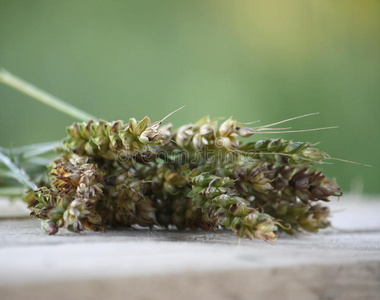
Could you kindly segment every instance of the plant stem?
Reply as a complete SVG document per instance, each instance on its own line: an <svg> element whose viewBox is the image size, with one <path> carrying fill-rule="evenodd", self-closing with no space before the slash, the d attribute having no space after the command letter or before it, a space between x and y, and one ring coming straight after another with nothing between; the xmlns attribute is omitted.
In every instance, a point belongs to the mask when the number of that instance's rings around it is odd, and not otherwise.
<svg viewBox="0 0 380 300"><path fill-rule="evenodd" d="M25 173L24 171L19 168L5 155L0 151L0 162L2 162L12 171L16 178L20 183L29 187L34 190L38 189L37 188L36 184L30 181Z"/></svg>
<svg viewBox="0 0 380 300"><path fill-rule="evenodd" d="M82 121L86 121L90 119L96 120L99 119L66 102L44 91L16 76L10 73L4 69L0 69L0 82L13 88L18 91L27 95L32 98L68 115Z"/></svg>

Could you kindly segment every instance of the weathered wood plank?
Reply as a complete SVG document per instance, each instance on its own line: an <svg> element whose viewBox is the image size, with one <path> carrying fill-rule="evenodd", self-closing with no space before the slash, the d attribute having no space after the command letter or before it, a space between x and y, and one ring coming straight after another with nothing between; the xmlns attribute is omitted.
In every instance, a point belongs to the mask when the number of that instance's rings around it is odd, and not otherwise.
<svg viewBox="0 0 380 300"><path fill-rule="evenodd" d="M82 236L63 231L56 236L47 236L41 232L39 221L31 219L0 219L0 294L2 299L32 298L49 299L106 297L110 299L124 298L129 299L190 299L197 297L214 299L257 299L266 297L288 299L300 298L307 299L378 299L380 294L380 202L367 200L362 202L351 198L330 204L333 211L333 228L322 231L318 234L305 234L294 237L282 236L273 244L257 241L239 240L230 232L222 231L218 234L200 231L133 230L109 230L106 234L86 232Z"/></svg>

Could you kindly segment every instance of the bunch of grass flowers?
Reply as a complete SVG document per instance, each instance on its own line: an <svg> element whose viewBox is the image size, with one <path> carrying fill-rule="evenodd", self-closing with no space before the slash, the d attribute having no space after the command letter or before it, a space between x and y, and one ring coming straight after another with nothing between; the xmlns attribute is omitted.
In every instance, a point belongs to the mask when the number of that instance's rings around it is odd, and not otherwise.
<svg viewBox="0 0 380 300"><path fill-rule="evenodd" d="M198 228L213 230L220 228L232 229L238 237L255 238L274 241L281 230L291 233L304 230L313 232L328 226L328 209L314 202L320 200L327 201L329 196L341 196L341 189L319 172L309 170L312 164L320 163L329 156L308 144L289 141L271 139L248 143L241 142L238 137L248 137L262 130L245 127L240 127L238 123L229 119L218 126L217 121L204 118L194 124L185 125L172 132L170 124L160 130L161 121L153 123L146 117L139 121L132 119L125 125L122 121L108 122L103 120L75 123L68 128L68 135L61 148L61 156L50 165L50 178L33 193L34 197L27 198L33 216L44 220L44 230L53 235L61 227L78 233L84 230L102 230L106 227L120 225L129 226L138 225L147 227L160 226L166 227L173 226L179 229Z"/></svg>
<svg viewBox="0 0 380 300"><path fill-rule="evenodd" d="M109 227L138 225L151 228L157 226L182 230L186 228L212 230L223 228L232 230L238 237L275 241L279 232L284 231L290 234L304 231L315 232L330 225L328 207L323 205L331 196L340 197L342 192L339 186L313 167L331 158L324 152L305 142L295 142L282 139L269 139L247 142L243 140L256 134L298 132L273 126L309 115L304 115L264 126L252 127L229 118L218 126L218 119L203 118L193 124L186 124L173 131L171 124L161 126L169 115L157 122L152 122L148 116L139 121L131 117L128 122L118 121L108 122L91 116L3 71L0 77L1 81L39 100L80 119L90 120L85 122L75 123L67 129L68 135L61 143L49 146L47 151L35 153L33 157L53 151L54 146L60 156L48 165L47 171L35 168L33 175L28 176L22 161L11 160L5 151L0 152L3 164L11 170L14 178L29 189L24 198L30 208L32 216L42 220L42 227L49 234L55 234L62 228L79 234L83 230L102 231ZM317 128L308 131L327 129Z"/></svg>
<svg viewBox="0 0 380 300"><path fill-rule="evenodd" d="M87 163L88 157L80 157L73 154L69 160L65 155L54 161L50 167L51 173L50 187L43 186L35 190L33 194L29 195L25 198L29 204L31 211L31 215L43 220L42 226L45 231L50 234L56 234L59 228L64 228L74 232L80 232L86 229L96 231L105 231L102 220L96 209L97 203L103 194L102 188L103 188L102 182L103 173L99 170L95 164Z"/></svg>

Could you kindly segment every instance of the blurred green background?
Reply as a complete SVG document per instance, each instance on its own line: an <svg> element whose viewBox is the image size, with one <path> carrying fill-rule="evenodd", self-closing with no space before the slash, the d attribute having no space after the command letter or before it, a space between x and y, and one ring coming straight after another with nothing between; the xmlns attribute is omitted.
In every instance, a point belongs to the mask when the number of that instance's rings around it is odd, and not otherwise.
<svg viewBox="0 0 380 300"><path fill-rule="evenodd" d="M339 129L326 131L281 135L288 139L321 143L319 147L335 157L371 164L372 168L339 162L323 167L328 175L336 178L346 192L380 193L379 157L380 135L380 1L355 0L333 1L329 0L259 1L157 1L120 1L72 0L60 1L0 0L0 66L92 114L108 120L138 118L150 114L154 121L183 105L187 106L169 119L175 126L194 121L208 114L212 117L233 115L238 120L244 122L259 120L264 124L312 112L320 112L320 115L292 122L292 128L299 129L337 125ZM62 139L65 135L65 127L75 121L4 86L0 86L0 146L6 147ZM262 135L254 138L266 138Z"/></svg>

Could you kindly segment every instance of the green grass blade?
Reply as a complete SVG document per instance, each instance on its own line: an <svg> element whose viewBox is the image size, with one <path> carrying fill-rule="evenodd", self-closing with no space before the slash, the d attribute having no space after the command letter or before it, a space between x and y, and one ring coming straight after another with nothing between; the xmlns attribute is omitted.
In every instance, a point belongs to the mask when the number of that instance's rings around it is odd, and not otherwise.
<svg viewBox="0 0 380 300"><path fill-rule="evenodd" d="M16 177L13 172L12 173L9 169L2 165L0 165L0 178L6 178L15 179ZM3 168L5 169L2 169Z"/></svg>
<svg viewBox="0 0 380 300"><path fill-rule="evenodd" d="M50 153L54 153L54 150L61 145L61 141L53 141L55 142L50 142L35 144L20 147L11 149L15 156L16 155L22 156L24 159L32 157L46 154Z"/></svg>
<svg viewBox="0 0 380 300"><path fill-rule="evenodd" d="M10 73L4 69L0 69L0 82L13 88L18 91L27 95L32 98L68 115L82 121L86 121L91 119L95 120L99 119L74 106L44 91L16 76Z"/></svg>
<svg viewBox="0 0 380 300"><path fill-rule="evenodd" d="M24 194L24 188L20 187L1 187L0 190L0 197L18 197Z"/></svg>
<svg viewBox="0 0 380 300"><path fill-rule="evenodd" d="M29 179L23 170L19 168L5 155L0 151L0 161L4 163L13 173L14 174L16 179L22 184L27 186L35 190L37 189L37 187L35 183L29 181Z"/></svg>

